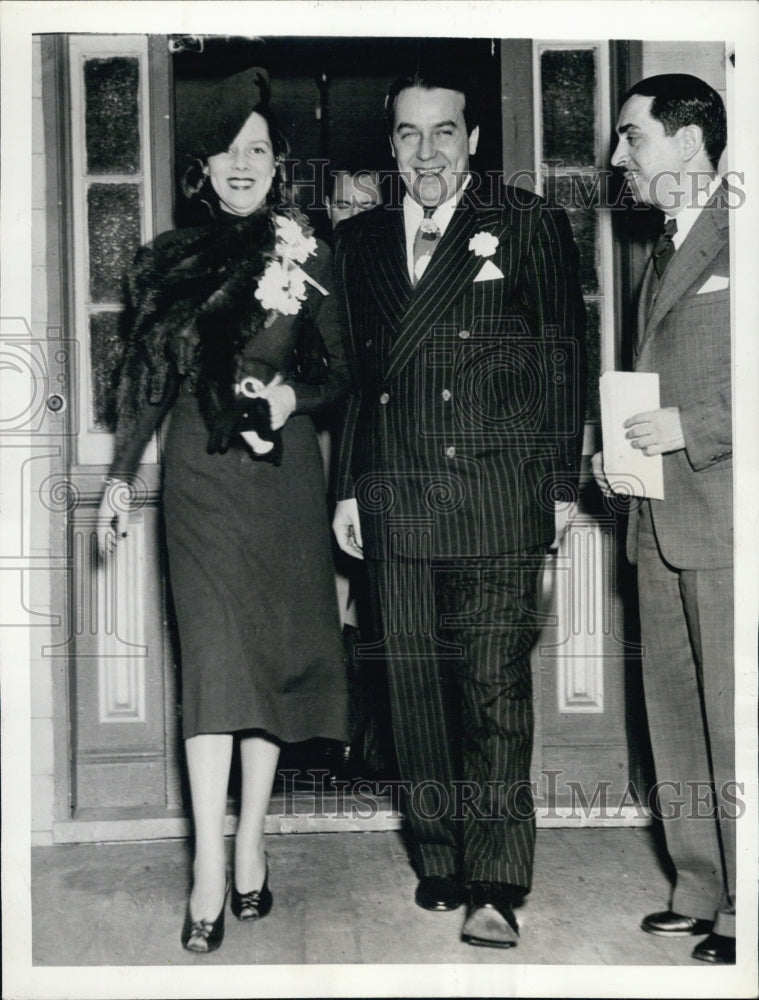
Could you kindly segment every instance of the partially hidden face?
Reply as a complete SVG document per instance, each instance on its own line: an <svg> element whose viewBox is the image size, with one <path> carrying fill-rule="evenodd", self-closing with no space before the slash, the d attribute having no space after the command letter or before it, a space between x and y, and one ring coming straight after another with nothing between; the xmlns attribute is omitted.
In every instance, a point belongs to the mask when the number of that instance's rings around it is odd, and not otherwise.
<svg viewBox="0 0 759 1000"><path fill-rule="evenodd" d="M613 166L621 168L635 200L671 212L678 207L678 192L681 186L682 174L685 166L680 135L681 130L671 136L666 136L663 123L651 116L650 111L653 97L635 94L621 108L616 129L618 140L611 161Z"/></svg>
<svg viewBox="0 0 759 1000"><path fill-rule="evenodd" d="M418 87L410 87L400 92L396 98L391 143L392 152L407 190L413 199L423 206L436 206L451 198L462 186L469 170L469 157L476 152L479 133L478 125L468 135L464 115L465 99L463 94L457 91L441 88L426 89Z"/></svg>
<svg viewBox="0 0 759 1000"><path fill-rule="evenodd" d="M260 207L269 192L276 169L276 162L266 120L255 111L248 118L228 150L208 157L206 170L213 188L220 200L221 209L229 213L245 217Z"/></svg>
<svg viewBox="0 0 759 1000"><path fill-rule="evenodd" d="M360 172L354 175L346 172L341 172L336 174L334 181L333 198L325 200L331 223L333 228L342 220L373 208L382 203L382 196L380 188L378 174L370 172Z"/></svg>

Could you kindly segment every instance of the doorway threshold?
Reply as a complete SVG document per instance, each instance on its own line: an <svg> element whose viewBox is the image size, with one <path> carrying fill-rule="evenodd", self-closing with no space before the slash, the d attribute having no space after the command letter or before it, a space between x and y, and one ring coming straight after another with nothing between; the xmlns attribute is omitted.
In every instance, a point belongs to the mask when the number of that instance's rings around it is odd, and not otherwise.
<svg viewBox="0 0 759 1000"><path fill-rule="evenodd" d="M331 793L316 797L311 793L295 792L291 795L274 794L272 798L265 826L266 834L288 834L400 831L403 816L390 796L375 796ZM180 839L188 838L193 830L190 818L182 810L166 810L158 815L154 809L125 807L105 810L80 810L75 819L54 823L52 844L100 843ZM580 810L576 805L557 805L539 801L535 803L537 828L614 827L642 827L650 824L650 813L645 807L630 805L612 810L594 806ZM237 826L237 813L229 811L225 821L225 835L233 836Z"/></svg>

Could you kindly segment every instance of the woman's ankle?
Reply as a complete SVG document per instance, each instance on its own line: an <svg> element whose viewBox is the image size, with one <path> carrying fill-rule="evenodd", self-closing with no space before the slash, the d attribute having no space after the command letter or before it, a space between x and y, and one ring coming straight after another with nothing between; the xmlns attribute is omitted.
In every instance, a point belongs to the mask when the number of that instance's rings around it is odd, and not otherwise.
<svg viewBox="0 0 759 1000"><path fill-rule="evenodd" d="M236 848L235 859L235 888L242 893L260 889L263 884L266 875L267 861L263 841L261 843L247 846L241 850Z"/></svg>

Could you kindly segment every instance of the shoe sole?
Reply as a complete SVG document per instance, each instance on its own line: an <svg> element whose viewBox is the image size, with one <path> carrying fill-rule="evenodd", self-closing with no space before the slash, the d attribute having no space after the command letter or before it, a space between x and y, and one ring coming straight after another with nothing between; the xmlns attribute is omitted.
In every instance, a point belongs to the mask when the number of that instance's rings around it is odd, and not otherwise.
<svg viewBox="0 0 759 1000"><path fill-rule="evenodd" d="M721 965L736 965L735 959L727 959L710 955L698 954L694 952L691 956L694 960L699 960L708 964Z"/></svg>
<svg viewBox="0 0 759 1000"><path fill-rule="evenodd" d="M490 939L484 939L468 934L462 934L461 939L464 943L475 946L492 948L505 949L516 947L517 941L497 941Z"/></svg>
<svg viewBox="0 0 759 1000"><path fill-rule="evenodd" d="M482 947L505 948L515 947L518 939L518 934L510 924L496 911L491 907L485 907L473 913L465 923L460 938L466 943Z"/></svg>
<svg viewBox="0 0 759 1000"><path fill-rule="evenodd" d="M710 929L705 929L697 927L691 930L677 931L656 929L641 925L641 930L652 935L670 938L692 937L701 936L709 933Z"/></svg>
<svg viewBox="0 0 759 1000"><path fill-rule="evenodd" d="M440 903L428 905L415 898L415 902L417 906L430 912L450 912L459 909L463 904L463 900L460 902L448 905L449 904Z"/></svg>

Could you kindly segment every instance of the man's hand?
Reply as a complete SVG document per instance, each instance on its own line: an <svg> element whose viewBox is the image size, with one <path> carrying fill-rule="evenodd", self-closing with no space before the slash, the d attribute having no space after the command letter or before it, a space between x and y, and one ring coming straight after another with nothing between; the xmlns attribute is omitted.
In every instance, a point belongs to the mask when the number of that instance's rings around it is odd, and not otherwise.
<svg viewBox="0 0 759 1000"><path fill-rule="evenodd" d="M295 393L291 386L283 384L283 376L277 373L265 387L254 393L253 398L262 398L268 401L271 414L271 429L275 431L283 427L289 417L296 408L296 400Z"/></svg>
<svg viewBox="0 0 759 1000"><path fill-rule="evenodd" d="M333 529L340 549L354 558L363 559L363 552L362 539L357 502L355 498L349 498L337 502L332 524Z"/></svg>
<svg viewBox="0 0 759 1000"><path fill-rule="evenodd" d="M553 550L558 550L565 535L568 530L571 520L576 512L576 505L563 502L556 501L554 505L554 513L555 535L552 545L549 547Z"/></svg>
<svg viewBox="0 0 759 1000"><path fill-rule="evenodd" d="M685 444L678 407L667 407L634 415L626 420L623 426L629 429L626 437L631 440L632 447L642 450L646 456L652 456L684 449Z"/></svg>
<svg viewBox="0 0 759 1000"><path fill-rule="evenodd" d="M592 456L591 463L594 478L602 494L608 497L613 496L614 492L611 487L604 471L603 452L599 451Z"/></svg>

